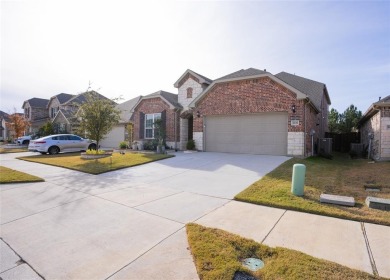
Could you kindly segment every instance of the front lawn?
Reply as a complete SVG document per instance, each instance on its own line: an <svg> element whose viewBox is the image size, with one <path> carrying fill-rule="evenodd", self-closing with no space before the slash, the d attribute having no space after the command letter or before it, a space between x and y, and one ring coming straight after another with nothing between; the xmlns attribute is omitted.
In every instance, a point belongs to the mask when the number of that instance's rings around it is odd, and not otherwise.
<svg viewBox="0 0 390 280"><path fill-rule="evenodd" d="M0 167L0 175L1 173L0 180L0 184L13 183L19 183L36 182L40 182L44 181L43 179L29 174L18 171L8 168L1 166Z"/></svg>
<svg viewBox="0 0 390 280"><path fill-rule="evenodd" d="M294 158L289 160L237 195L235 199L246 202L269 206L347 219L375 223L385 225L390 225L390 211L384 211L368 208L365 204L365 200L367 196L374 196L384 198L390 198L390 162L380 162L372 163L365 159L350 159L348 155L344 154L336 154L332 160L316 157L304 159L298 159ZM306 165L306 176L304 193L304 197L298 197L291 194L291 186L292 168L295 163L301 163ZM320 204L319 199L321 193L349 196L355 197L356 207L349 207L326 204ZM380 187L381 192L369 192L365 190L364 185Z"/></svg>
<svg viewBox="0 0 390 280"><path fill-rule="evenodd" d="M316 258L297 251L279 247L273 248L263 245L252 240L235 235L222 230L209 228L194 224L189 224L186 226L189 245L193 256L198 274L200 279L207 280L232 279L236 271L242 271L252 275L258 279L381 279L381 278L328 261ZM264 268L257 271L253 272L245 268L241 265L241 261L246 258L254 258L261 258L264 263Z"/></svg>
<svg viewBox="0 0 390 280"><path fill-rule="evenodd" d="M124 168L130 167L147 163L172 157L172 155L154 154L128 153L123 155L119 153L113 153L112 157L108 157L96 160L89 160L81 159L80 153L67 153L69 154L47 155L43 155L20 157L18 159L34 162L51 165L62 167L87 173L94 174L99 174Z"/></svg>

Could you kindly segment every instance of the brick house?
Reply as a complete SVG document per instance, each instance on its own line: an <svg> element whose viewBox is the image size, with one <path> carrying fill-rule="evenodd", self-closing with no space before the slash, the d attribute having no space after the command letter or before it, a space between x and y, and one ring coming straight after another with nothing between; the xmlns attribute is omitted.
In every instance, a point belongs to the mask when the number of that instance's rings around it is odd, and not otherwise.
<svg viewBox="0 0 390 280"><path fill-rule="evenodd" d="M390 160L390 95L380 100L377 102L373 103L362 117L358 124L359 129L361 137L361 141L364 145L365 149L369 149L370 137L371 135L371 152L370 156L375 160Z"/></svg>
<svg viewBox="0 0 390 280"><path fill-rule="evenodd" d="M198 150L204 151L280 155L307 156L312 153L312 142L317 143L318 138L322 138L327 128L328 108L330 104L330 98L325 84L284 72L274 75L264 70L251 68L235 72L217 79L212 80L189 69L184 72L174 85L178 90L178 94L169 93L161 91L142 97L134 109L134 139L143 142L154 138L153 131L153 123L155 119L161 118L166 127L167 145L183 150L188 140L193 139Z"/></svg>

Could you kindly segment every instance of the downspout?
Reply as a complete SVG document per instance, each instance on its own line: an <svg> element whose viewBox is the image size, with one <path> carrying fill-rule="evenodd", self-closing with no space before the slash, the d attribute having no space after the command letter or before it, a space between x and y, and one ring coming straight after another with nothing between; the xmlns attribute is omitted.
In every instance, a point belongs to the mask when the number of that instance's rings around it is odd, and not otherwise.
<svg viewBox="0 0 390 280"><path fill-rule="evenodd" d="M304 103L304 157L306 157L306 106L308 102Z"/></svg>
<svg viewBox="0 0 390 280"><path fill-rule="evenodd" d="M174 111L174 143L175 153L177 150L177 113L179 110L177 107Z"/></svg>

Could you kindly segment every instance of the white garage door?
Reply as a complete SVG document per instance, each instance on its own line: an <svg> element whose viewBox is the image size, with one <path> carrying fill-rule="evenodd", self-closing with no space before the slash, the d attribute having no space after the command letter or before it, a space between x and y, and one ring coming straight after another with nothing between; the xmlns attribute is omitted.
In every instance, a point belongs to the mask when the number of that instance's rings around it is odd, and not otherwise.
<svg viewBox="0 0 390 280"><path fill-rule="evenodd" d="M103 148L119 148L119 143L125 140L125 129L124 125L117 125L119 126L114 126L114 128L104 137L106 138L101 141L100 146Z"/></svg>
<svg viewBox="0 0 390 280"><path fill-rule="evenodd" d="M240 153L251 154L280 155L287 155L287 149L288 118L286 113L261 113L263 114L239 115L217 116L209 116L205 117L205 147L206 151L217 152Z"/></svg>

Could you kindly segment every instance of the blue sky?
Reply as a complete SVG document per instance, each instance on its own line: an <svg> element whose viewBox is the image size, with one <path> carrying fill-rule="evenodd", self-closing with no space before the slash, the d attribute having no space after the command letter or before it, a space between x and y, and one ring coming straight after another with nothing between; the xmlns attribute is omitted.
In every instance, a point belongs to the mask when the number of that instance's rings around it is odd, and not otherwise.
<svg viewBox="0 0 390 280"><path fill-rule="evenodd" d="M328 89L333 107L342 113L351 103L364 113L371 103L390 94L390 1L329 1L323 2L291 1L283 2L257 1L253 2L239 1L228 2L186 1L98 1L18 0L20 1L1 1L1 95L0 110L11 113L14 107L20 112L23 101L33 97L48 98L62 92L76 94L86 90L90 80L93 88L110 98L122 96L124 101L140 95L145 95L161 89L175 93L174 83L187 68L214 79L238 70L252 67L269 71L274 74L284 71L325 83Z"/></svg>

